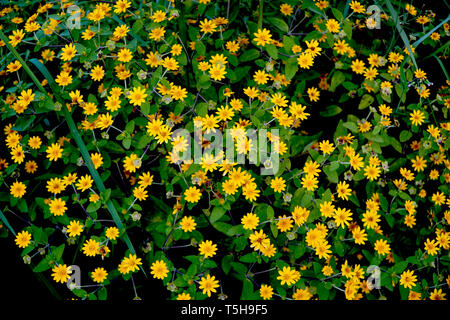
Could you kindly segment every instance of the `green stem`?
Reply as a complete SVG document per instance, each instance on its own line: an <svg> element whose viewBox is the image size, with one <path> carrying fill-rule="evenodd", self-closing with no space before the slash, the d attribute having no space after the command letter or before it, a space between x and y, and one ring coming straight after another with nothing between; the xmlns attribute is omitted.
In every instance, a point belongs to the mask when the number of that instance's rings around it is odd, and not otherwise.
<svg viewBox="0 0 450 320"><path fill-rule="evenodd" d="M260 0L259 2L259 6L258 23L258 29L262 29L263 19L263 4L264 0Z"/></svg>

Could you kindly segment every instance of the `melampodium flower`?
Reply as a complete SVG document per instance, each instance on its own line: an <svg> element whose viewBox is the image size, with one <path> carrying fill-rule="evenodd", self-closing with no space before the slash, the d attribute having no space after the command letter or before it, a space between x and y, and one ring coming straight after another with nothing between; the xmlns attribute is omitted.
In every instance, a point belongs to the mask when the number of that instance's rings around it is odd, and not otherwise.
<svg viewBox="0 0 450 320"><path fill-rule="evenodd" d="M116 227L110 227L106 229L105 235L108 239L113 240L117 239L117 238L119 235L119 229Z"/></svg>
<svg viewBox="0 0 450 320"><path fill-rule="evenodd" d="M19 232L16 236L15 241L16 245L20 248L26 248L30 243L31 239L31 235L28 231L24 230L25 231Z"/></svg>
<svg viewBox="0 0 450 320"><path fill-rule="evenodd" d="M380 239L375 242L374 248L377 253L381 255L384 255L389 253L391 249L390 250L390 245L388 244L386 240Z"/></svg>
<svg viewBox="0 0 450 320"><path fill-rule="evenodd" d="M352 219L352 213L349 209L343 208L336 208L335 212L334 213L334 219L337 226L340 227L344 228L344 227L349 225L349 221L353 220Z"/></svg>
<svg viewBox="0 0 450 320"><path fill-rule="evenodd" d="M55 216L62 216L68 208L65 206L66 202L63 199L57 198L50 200L49 205L49 211Z"/></svg>
<svg viewBox="0 0 450 320"><path fill-rule="evenodd" d="M254 33L255 38L254 39L254 40L258 46L266 46L264 45L269 44L273 41L271 37L270 31L265 28L263 29L258 29L256 33Z"/></svg>
<svg viewBox="0 0 450 320"><path fill-rule="evenodd" d="M57 265L51 270L53 271L52 276L54 280L58 283L66 283L67 281L70 277L71 272L71 268L70 266L66 266L66 264L62 264L64 265Z"/></svg>
<svg viewBox="0 0 450 320"><path fill-rule="evenodd" d="M130 100L130 104L137 106L141 106L145 101L145 99L147 96L146 92L145 94L145 89L140 87L134 87L129 93L128 99Z"/></svg>
<svg viewBox="0 0 450 320"><path fill-rule="evenodd" d="M185 232L190 232L194 231L197 224L196 223L193 217L189 216L186 216L182 218L180 222L181 229Z"/></svg>
<svg viewBox="0 0 450 320"><path fill-rule="evenodd" d="M414 276L414 271L408 270L402 273L400 277L400 285L401 285L405 288L412 289L416 284L417 280L417 276L415 274Z"/></svg>
<svg viewBox="0 0 450 320"><path fill-rule="evenodd" d="M133 57L132 53L129 49L125 48L123 48L119 50L118 55L118 60L121 62L126 62L124 63L131 61Z"/></svg>
<svg viewBox="0 0 450 320"><path fill-rule="evenodd" d="M163 280L163 279L167 277L167 275L169 272L169 270L165 261L161 260L158 260L151 264L151 274L152 274L154 278Z"/></svg>
<svg viewBox="0 0 450 320"><path fill-rule="evenodd" d="M22 198L23 196L26 192L26 186L24 183L15 181L10 187L10 194L16 198Z"/></svg>
<svg viewBox="0 0 450 320"><path fill-rule="evenodd" d="M99 283L103 283L106 279L108 275L108 272L102 267L98 268L96 268L91 274L91 276L94 282Z"/></svg>
<svg viewBox="0 0 450 320"><path fill-rule="evenodd" d="M243 226L244 229L249 230L255 230L259 223L259 218L256 214L252 213L249 213L242 217L241 222Z"/></svg>
<svg viewBox="0 0 450 320"><path fill-rule="evenodd" d="M209 273L206 277L202 277L200 281L199 282L199 289L201 289L203 294L207 294L209 298L211 296L211 292L215 292L214 293L217 291L216 288L219 287L218 280L215 280L215 276L210 277Z"/></svg>
<svg viewBox="0 0 450 320"><path fill-rule="evenodd" d="M300 277L300 273L294 269L290 267L285 266L281 270L277 271L279 272L279 277L278 275L277 280L281 280L281 285L287 284L286 285L290 286L294 284L298 281Z"/></svg>
<svg viewBox="0 0 450 320"><path fill-rule="evenodd" d="M198 202L201 197L201 192L197 187L193 186L189 188L184 192L185 199L187 202L194 203Z"/></svg>
<svg viewBox="0 0 450 320"><path fill-rule="evenodd" d="M76 55L77 51L73 43L72 43L65 45L63 49L61 51L61 60L66 61L70 61Z"/></svg>
<svg viewBox="0 0 450 320"><path fill-rule="evenodd" d="M273 289L270 285L262 284L259 291L260 292L260 296L265 300L271 299L273 295Z"/></svg>
<svg viewBox="0 0 450 320"><path fill-rule="evenodd" d="M142 164L141 159L134 153L129 156L127 156L124 160L124 169L129 172L132 173L134 173L138 167L139 168L140 168Z"/></svg>
<svg viewBox="0 0 450 320"><path fill-rule="evenodd" d="M216 253L217 249L217 245L212 243L212 241L208 240L204 241L202 241L199 245L199 251L201 255L202 255L206 258L213 257Z"/></svg>
<svg viewBox="0 0 450 320"><path fill-rule="evenodd" d="M75 185L77 189L82 191L82 192L92 187L93 181L93 180L90 175L86 174L86 175L81 177Z"/></svg>
<svg viewBox="0 0 450 320"><path fill-rule="evenodd" d="M47 155L47 159L48 157L50 161L55 161L62 157L62 152L63 150L58 143L53 143L52 145L48 147L46 151Z"/></svg>
<svg viewBox="0 0 450 320"><path fill-rule="evenodd" d="M82 249L84 254L89 257L91 257L95 256L100 253L99 248L100 250L100 243L97 241L93 239L88 239L84 244Z"/></svg>
<svg viewBox="0 0 450 320"><path fill-rule="evenodd" d="M95 65L97 66L93 67L90 73L91 77L94 81L101 81L103 78L105 74L105 71L102 66L98 65Z"/></svg>
<svg viewBox="0 0 450 320"><path fill-rule="evenodd" d="M83 230L83 225L78 221L71 221L67 227L67 232L70 238L71 237L75 237L81 234Z"/></svg>

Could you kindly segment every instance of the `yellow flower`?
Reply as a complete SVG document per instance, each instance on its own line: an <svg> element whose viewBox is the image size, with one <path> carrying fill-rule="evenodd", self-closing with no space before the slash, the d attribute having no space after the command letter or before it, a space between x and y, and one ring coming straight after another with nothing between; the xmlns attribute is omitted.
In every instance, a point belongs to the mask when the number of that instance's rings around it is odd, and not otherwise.
<svg viewBox="0 0 450 320"><path fill-rule="evenodd" d="M67 232L70 238L71 237L75 237L81 234L84 228L82 224L78 221L72 220L67 227Z"/></svg>
<svg viewBox="0 0 450 320"><path fill-rule="evenodd" d="M212 243L212 241L208 240L204 241L202 241L199 245L199 253L205 257L206 258L212 257L217 254L216 253L217 249L217 245Z"/></svg>
<svg viewBox="0 0 450 320"><path fill-rule="evenodd" d="M185 232L190 232L194 231L197 224L196 225L195 219L191 216L186 216L182 218L180 222L181 229Z"/></svg>
<svg viewBox="0 0 450 320"><path fill-rule="evenodd" d="M55 82L59 84L61 86L65 86L72 83L72 77L69 72L63 71L56 77Z"/></svg>
<svg viewBox="0 0 450 320"><path fill-rule="evenodd" d="M413 110L410 116L410 120L412 124L416 126L420 126L424 121L425 117L424 113L420 110L416 109L417 110Z"/></svg>
<svg viewBox="0 0 450 320"><path fill-rule="evenodd" d="M105 234L106 237L111 240L115 240L117 239L119 235L119 231L117 227L110 227L106 229Z"/></svg>
<svg viewBox="0 0 450 320"><path fill-rule="evenodd" d="M77 52L77 51L73 43L72 43L65 45L63 49L61 51L61 60L65 61L69 61L73 58L74 58Z"/></svg>
<svg viewBox="0 0 450 320"><path fill-rule="evenodd" d="M68 208L65 206L66 202L62 199L60 198L56 198L49 201L49 211L55 216L62 216Z"/></svg>
<svg viewBox="0 0 450 320"><path fill-rule="evenodd" d="M286 185L285 180L281 177L277 177L273 179L272 179L270 183L272 190L273 188L275 192L281 192L285 190L286 189Z"/></svg>
<svg viewBox="0 0 450 320"><path fill-rule="evenodd" d="M26 186L24 183L15 181L10 187L10 194L16 198L22 198L23 196L26 192Z"/></svg>
<svg viewBox="0 0 450 320"><path fill-rule="evenodd" d="M141 87L134 87L129 93L128 99L130 100L130 104L134 105L135 106L141 106L145 101L145 97L146 99L147 95L145 92L145 89Z"/></svg>
<svg viewBox="0 0 450 320"><path fill-rule="evenodd" d="M64 265L57 265L53 267L52 272L53 270L52 276L54 280L58 283L66 283L67 281L70 277L71 272L71 268L70 266L66 266L66 264L62 264Z"/></svg>
<svg viewBox="0 0 450 320"><path fill-rule="evenodd" d="M205 18L204 20L200 22L200 30L206 34L211 33L213 33L217 27L216 23L212 20L209 20Z"/></svg>
<svg viewBox="0 0 450 320"><path fill-rule="evenodd" d="M121 62L128 62L132 60L133 56L130 50L126 48L123 48L119 50L118 55L118 60Z"/></svg>
<svg viewBox="0 0 450 320"><path fill-rule="evenodd" d="M271 299L273 295L273 289L270 285L262 284L259 291L261 297L265 300Z"/></svg>
<svg viewBox="0 0 450 320"><path fill-rule="evenodd" d="M168 267L164 260L158 260L154 262L153 262L151 266L151 274L152 274L154 278L164 280L162 279L166 278L169 271Z"/></svg>
<svg viewBox="0 0 450 320"><path fill-rule="evenodd" d="M375 243L374 248L377 253L381 255L384 255L389 253L391 249L390 250L390 246L385 239L378 239Z"/></svg>
<svg viewBox="0 0 450 320"><path fill-rule="evenodd" d="M123 13L127 11L127 10L131 5L131 3L126 0L117 0L114 6L115 10L113 11L117 14Z"/></svg>
<svg viewBox="0 0 450 320"><path fill-rule="evenodd" d="M16 245L20 248L26 248L30 243L31 239L31 235L28 231L24 230L25 231L19 232L16 236L15 241Z"/></svg>
<svg viewBox="0 0 450 320"><path fill-rule="evenodd" d="M83 192L88 189L92 187L93 181L90 175L86 174L86 175L81 177L76 184L76 187L77 189L82 191Z"/></svg>
<svg viewBox="0 0 450 320"><path fill-rule="evenodd" d="M103 79L105 72L105 71L102 66L98 65L92 69L90 74L92 79L95 81L99 81Z"/></svg>
<svg viewBox="0 0 450 320"><path fill-rule="evenodd" d="M185 200L191 203L195 203L199 201L201 197L201 192L197 187L193 186L184 191Z"/></svg>
<svg viewBox="0 0 450 320"><path fill-rule="evenodd" d="M278 271L279 277L278 275L277 280L281 280L281 285L287 284L286 285L290 286L296 283L300 278L300 273L294 269L290 267L285 266L280 270Z"/></svg>
<svg viewBox="0 0 450 320"><path fill-rule="evenodd" d="M131 173L133 173L137 170L136 169L141 167L142 163L141 159L135 154L131 154L124 159L124 166L125 170Z"/></svg>
<svg viewBox="0 0 450 320"><path fill-rule="evenodd" d="M334 219L337 226L340 227L345 228L343 227L348 226L350 221L352 221L352 213L349 209L341 208L337 208L334 213Z"/></svg>
<svg viewBox="0 0 450 320"><path fill-rule="evenodd" d="M99 283L103 283L106 279L108 275L108 272L102 267L98 268L96 268L91 274L91 276L94 282Z"/></svg>
<svg viewBox="0 0 450 320"><path fill-rule="evenodd" d="M89 257L91 257L95 256L100 253L100 243L97 241L93 239L90 239L85 242L82 249L84 254Z"/></svg>
<svg viewBox="0 0 450 320"><path fill-rule="evenodd" d="M255 38L254 39L254 40L258 46L264 46L267 44L269 44L273 42L272 37L270 33L270 31L265 28L261 29L258 29L256 33L254 33Z"/></svg>
<svg viewBox="0 0 450 320"><path fill-rule="evenodd" d="M414 275L414 271L407 270L402 273L400 277L400 285L401 285L405 288L412 289L415 285L417 281L417 277L418 276Z"/></svg>
<svg viewBox="0 0 450 320"><path fill-rule="evenodd" d="M212 278L209 274L205 277L204 275L199 282L199 289L201 289L203 294L207 294L209 298L211 296L211 292L215 292L214 293L218 290L215 289L219 287L218 280L215 280L215 276L212 276Z"/></svg>
<svg viewBox="0 0 450 320"><path fill-rule="evenodd" d="M247 213L246 215L242 217L241 221L241 225L242 223L244 229L249 230L255 230L259 223L259 218L256 214L252 213Z"/></svg>
<svg viewBox="0 0 450 320"><path fill-rule="evenodd" d="M209 68L209 73L212 79L216 81L219 81L225 78L226 71L226 67L219 64L215 64Z"/></svg>
<svg viewBox="0 0 450 320"><path fill-rule="evenodd" d="M340 28L339 22L334 19L328 19L326 23L326 27L330 32L334 33L338 33Z"/></svg>

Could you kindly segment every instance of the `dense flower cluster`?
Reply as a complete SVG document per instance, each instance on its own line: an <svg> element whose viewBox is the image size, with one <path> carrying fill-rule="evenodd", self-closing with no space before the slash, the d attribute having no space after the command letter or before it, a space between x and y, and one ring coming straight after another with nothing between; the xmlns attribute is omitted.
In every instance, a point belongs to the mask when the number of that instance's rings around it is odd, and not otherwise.
<svg viewBox="0 0 450 320"><path fill-rule="evenodd" d="M432 6L423 10L406 3L395 9L385 0L380 17L368 14L366 1L241 1L239 6L230 6L230 1L63 1L59 2L28 1L34 5L12 4L0 9L0 83L2 135L0 141L0 235L14 237L26 264L52 278L58 290L81 298L106 299L109 282L118 278L135 284L146 273L168 288L168 298L178 300L237 297L244 299L400 299L446 299L449 286L450 161L448 157L450 124L447 120L450 103L447 74L442 60L447 59L450 26ZM279 156L279 170L273 175L262 175L261 169L273 166L274 158L249 163L254 148L261 148L261 142L245 134L251 129L261 130ZM234 154L247 162L232 161L206 137L230 130ZM92 290L64 287L78 261L82 272L89 272ZM186 159L182 155L197 148L201 151L201 159ZM237 290L227 283L236 279L243 283ZM177 129L186 129L193 137L177 134ZM379 290L373 290L376 266Z"/></svg>

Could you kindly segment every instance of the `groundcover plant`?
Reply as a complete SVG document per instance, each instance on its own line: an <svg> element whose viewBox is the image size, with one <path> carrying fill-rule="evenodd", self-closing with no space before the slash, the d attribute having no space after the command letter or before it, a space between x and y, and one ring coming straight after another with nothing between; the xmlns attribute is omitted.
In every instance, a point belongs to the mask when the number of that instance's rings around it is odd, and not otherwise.
<svg viewBox="0 0 450 320"><path fill-rule="evenodd" d="M1 116L0 161L0 232L3 247L16 247L21 255L2 255L2 264L26 264L56 297L64 299L144 299L156 294L161 299L228 299L263 300L347 299L446 300L450 283L449 267L450 179L449 145L449 76L445 67L449 50L449 6L439 1L228 0L144 1L0 1L0 112Z"/></svg>

